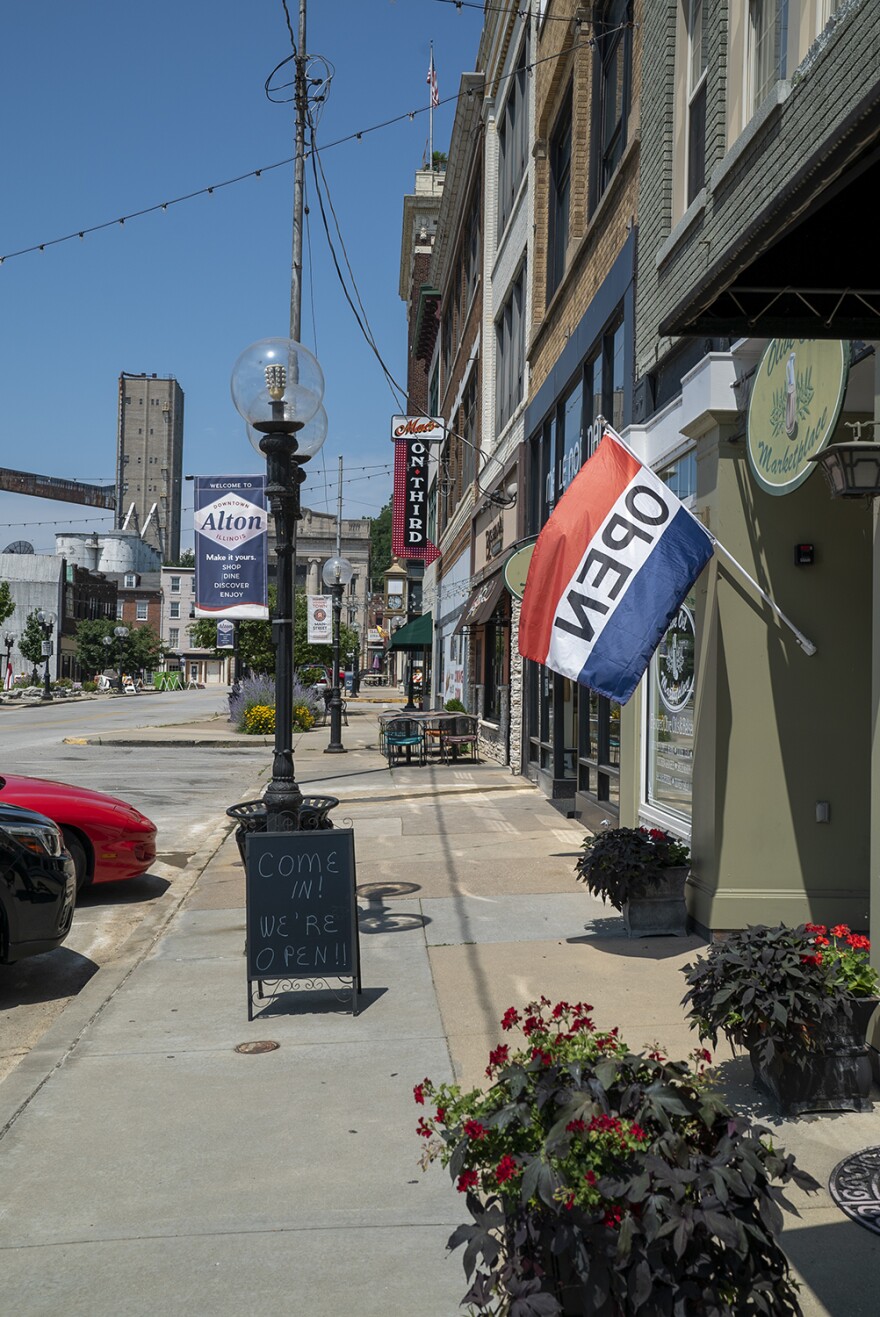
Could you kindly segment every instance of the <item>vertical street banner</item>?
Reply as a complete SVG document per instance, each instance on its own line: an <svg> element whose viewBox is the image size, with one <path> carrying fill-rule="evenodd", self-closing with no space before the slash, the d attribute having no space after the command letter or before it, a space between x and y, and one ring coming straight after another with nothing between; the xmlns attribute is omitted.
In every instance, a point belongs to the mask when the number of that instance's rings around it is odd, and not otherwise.
<svg viewBox="0 0 880 1317"><path fill-rule="evenodd" d="M267 567L268 525L264 475L195 477L195 617L268 619Z"/></svg>
<svg viewBox="0 0 880 1317"><path fill-rule="evenodd" d="M330 596L322 595L307 595L307 644L332 644L332 601Z"/></svg>
<svg viewBox="0 0 880 1317"><path fill-rule="evenodd" d="M440 556L440 551L427 535L428 498L428 457L430 444L444 441L445 431L442 419L395 416L392 420L392 439L394 443L394 473L392 511L392 552L397 558L421 560L428 566Z"/></svg>
<svg viewBox="0 0 880 1317"><path fill-rule="evenodd" d="M224 619L217 622L216 648L234 650L235 646L235 622Z"/></svg>

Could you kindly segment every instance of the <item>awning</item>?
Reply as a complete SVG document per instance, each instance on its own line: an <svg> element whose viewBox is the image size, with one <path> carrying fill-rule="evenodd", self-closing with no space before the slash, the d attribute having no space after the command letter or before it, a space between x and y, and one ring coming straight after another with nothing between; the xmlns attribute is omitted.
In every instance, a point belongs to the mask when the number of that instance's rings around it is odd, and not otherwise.
<svg viewBox="0 0 880 1317"><path fill-rule="evenodd" d="M490 619L505 588L503 571L499 569L494 575L475 588L457 622L452 634L460 634L464 627L480 626Z"/></svg>
<svg viewBox="0 0 880 1317"><path fill-rule="evenodd" d="M431 612L427 612L401 627L392 634L389 649L394 649L410 651L414 650L431 649L433 639L433 625Z"/></svg>

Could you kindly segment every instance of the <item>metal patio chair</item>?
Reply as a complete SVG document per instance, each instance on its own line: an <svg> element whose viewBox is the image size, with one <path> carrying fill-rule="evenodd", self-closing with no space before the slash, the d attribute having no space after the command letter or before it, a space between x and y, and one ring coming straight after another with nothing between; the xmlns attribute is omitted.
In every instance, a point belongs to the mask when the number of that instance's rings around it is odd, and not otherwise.
<svg viewBox="0 0 880 1317"><path fill-rule="evenodd" d="M455 715L440 726L440 747L441 757L444 762L449 762L450 758L457 760L462 752L469 752L471 761L479 762L478 740L479 736L478 718L471 715Z"/></svg>
<svg viewBox="0 0 880 1317"><path fill-rule="evenodd" d="M401 760L405 756L405 763L412 763L412 753L414 746L418 751L418 763L423 766L426 762L424 731L422 724L416 719L402 717L390 720L385 726L385 752L390 767L394 766L395 758Z"/></svg>

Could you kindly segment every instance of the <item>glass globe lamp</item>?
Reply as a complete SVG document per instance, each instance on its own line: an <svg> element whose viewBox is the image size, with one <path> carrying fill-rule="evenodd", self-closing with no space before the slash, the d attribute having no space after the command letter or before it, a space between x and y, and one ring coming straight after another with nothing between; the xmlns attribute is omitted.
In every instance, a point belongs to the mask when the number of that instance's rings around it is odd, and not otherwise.
<svg viewBox="0 0 880 1317"><path fill-rule="evenodd" d="M297 447L295 455L298 461L308 460L320 450L327 436L329 423L324 406L320 405L312 418L295 435ZM246 427L249 440L256 451L264 456L260 444L263 434L248 422Z"/></svg>
<svg viewBox="0 0 880 1317"><path fill-rule="evenodd" d="M323 372L316 358L301 344L289 339L273 338L258 341L244 350L232 368L231 391L234 404L244 420L264 434L280 421L290 423L292 428L304 426L313 417L320 406L324 390Z"/></svg>
<svg viewBox="0 0 880 1317"><path fill-rule="evenodd" d="M347 586L351 581L354 571L352 564L347 560L341 557L332 557L325 562L322 569L323 582L329 587L336 585Z"/></svg>

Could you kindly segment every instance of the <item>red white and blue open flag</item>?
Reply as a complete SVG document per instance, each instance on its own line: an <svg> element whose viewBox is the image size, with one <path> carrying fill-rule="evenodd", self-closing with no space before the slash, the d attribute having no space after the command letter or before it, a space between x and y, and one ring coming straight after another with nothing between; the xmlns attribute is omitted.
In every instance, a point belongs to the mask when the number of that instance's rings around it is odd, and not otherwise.
<svg viewBox="0 0 880 1317"><path fill-rule="evenodd" d="M608 430L593 456L588 459L560 500L535 544L522 603L519 633L519 653L622 704L630 698L672 618L714 550L714 540L655 473L645 466Z"/></svg>

